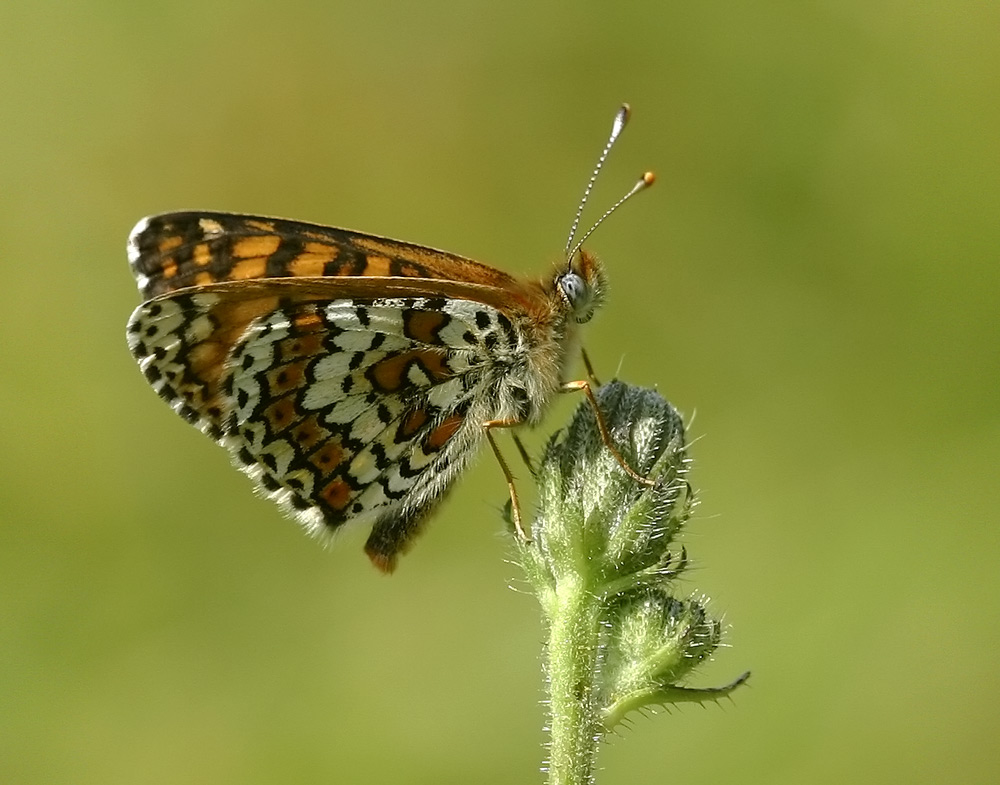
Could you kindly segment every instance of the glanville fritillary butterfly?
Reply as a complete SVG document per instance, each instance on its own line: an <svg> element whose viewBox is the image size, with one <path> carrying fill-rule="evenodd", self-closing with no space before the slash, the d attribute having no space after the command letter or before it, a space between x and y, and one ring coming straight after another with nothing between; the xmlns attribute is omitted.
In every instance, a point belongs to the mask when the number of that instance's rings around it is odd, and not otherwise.
<svg viewBox="0 0 1000 785"><path fill-rule="evenodd" d="M654 181L649 172L574 245L581 213L604 160L628 119L629 109L624 104L585 191L566 244L565 261L544 281L526 281L452 253L342 229L272 218L214 212L172 212L141 219L129 236L128 257L144 302L133 312L127 327L128 345L150 385L179 415L222 445L260 490L317 535L354 521L373 525L364 549L377 568L390 573L423 523L486 438L507 477L515 527L525 537L513 480L493 437L492 429L537 423L557 392L585 391L595 410L604 440L624 469L639 482L648 483L626 464L611 443L588 381L563 381L579 324L587 322L604 298L605 276L598 259L580 247L597 225L634 194Z"/></svg>

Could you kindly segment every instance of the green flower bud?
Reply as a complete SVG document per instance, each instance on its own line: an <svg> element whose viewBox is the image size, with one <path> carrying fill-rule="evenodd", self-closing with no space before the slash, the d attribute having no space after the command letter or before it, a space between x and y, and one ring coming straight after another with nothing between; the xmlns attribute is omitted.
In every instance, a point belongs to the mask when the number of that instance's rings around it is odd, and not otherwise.
<svg viewBox="0 0 1000 785"><path fill-rule="evenodd" d="M568 428L550 440L537 474L539 507L530 542L517 539L522 564L543 609L550 635L546 656L552 736L550 769L554 782L584 782L593 768L594 742L631 712L643 707L683 701L717 700L747 680L748 672L724 687L699 690L678 684L718 647L723 625L709 615L703 597L677 593L676 580L687 564L686 551L675 543L694 507L694 494L687 480L688 464L682 418L657 392L613 381L595 394L613 449L607 444L590 401L582 402ZM622 461L645 481L641 483L622 466Z"/></svg>

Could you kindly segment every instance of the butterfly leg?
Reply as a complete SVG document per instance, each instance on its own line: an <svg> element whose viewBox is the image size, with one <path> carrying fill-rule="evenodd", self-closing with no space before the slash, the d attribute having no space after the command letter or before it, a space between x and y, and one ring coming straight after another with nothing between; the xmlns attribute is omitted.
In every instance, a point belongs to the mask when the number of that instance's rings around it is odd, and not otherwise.
<svg viewBox="0 0 1000 785"><path fill-rule="evenodd" d="M621 467L632 479L648 487L656 487L657 482L639 474L626 462L612 442L607 426L593 391L591 383L585 379L564 383L561 388L562 392L571 392L580 391L584 392L594 412L601 438L604 444Z"/></svg>
<svg viewBox="0 0 1000 785"><path fill-rule="evenodd" d="M512 436L513 440L522 460L528 469L532 477L538 477L531 458L518 435L515 432Z"/></svg>
<svg viewBox="0 0 1000 785"><path fill-rule="evenodd" d="M525 542L530 542L531 538L523 526L518 498L513 476L492 434L492 430L496 428L508 428L523 424L518 420L491 420L482 424L495 456L505 476L511 501L511 512L514 526L519 537ZM523 445L519 448L523 451ZM522 453L526 458L526 453Z"/></svg>
<svg viewBox="0 0 1000 785"><path fill-rule="evenodd" d="M597 378L588 354L585 349L581 347L581 354L587 374L588 379L592 382L594 386L599 387L601 386L601 382Z"/></svg>

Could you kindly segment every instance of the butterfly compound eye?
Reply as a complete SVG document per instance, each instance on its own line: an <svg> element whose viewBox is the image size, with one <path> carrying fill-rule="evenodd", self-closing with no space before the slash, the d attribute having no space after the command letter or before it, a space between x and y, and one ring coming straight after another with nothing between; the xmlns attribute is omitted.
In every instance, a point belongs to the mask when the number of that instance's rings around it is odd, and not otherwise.
<svg viewBox="0 0 1000 785"><path fill-rule="evenodd" d="M589 285L578 273L571 271L561 276L558 280L559 290L563 298L570 307L577 321L581 322L589 320L593 310L591 292Z"/></svg>
<svg viewBox="0 0 1000 785"><path fill-rule="evenodd" d="M575 311L578 307L586 298L587 290L587 286L583 279L576 272L570 272L560 277L559 286L564 297Z"/></svg>

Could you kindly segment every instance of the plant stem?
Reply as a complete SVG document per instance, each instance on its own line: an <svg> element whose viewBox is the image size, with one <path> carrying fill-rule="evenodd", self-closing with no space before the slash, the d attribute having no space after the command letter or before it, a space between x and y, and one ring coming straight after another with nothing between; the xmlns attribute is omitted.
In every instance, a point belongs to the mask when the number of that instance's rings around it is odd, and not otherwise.
<svg viewBox="0 0 1000 785"><path fill-rule="evenodd" d="M548 657L551 733L549 771L549 785L589 785L592 781L597 749L601 734L600 722L594 696L601 604L594 599L581 575L564 575L556 588L550 623Z"/></svg>

